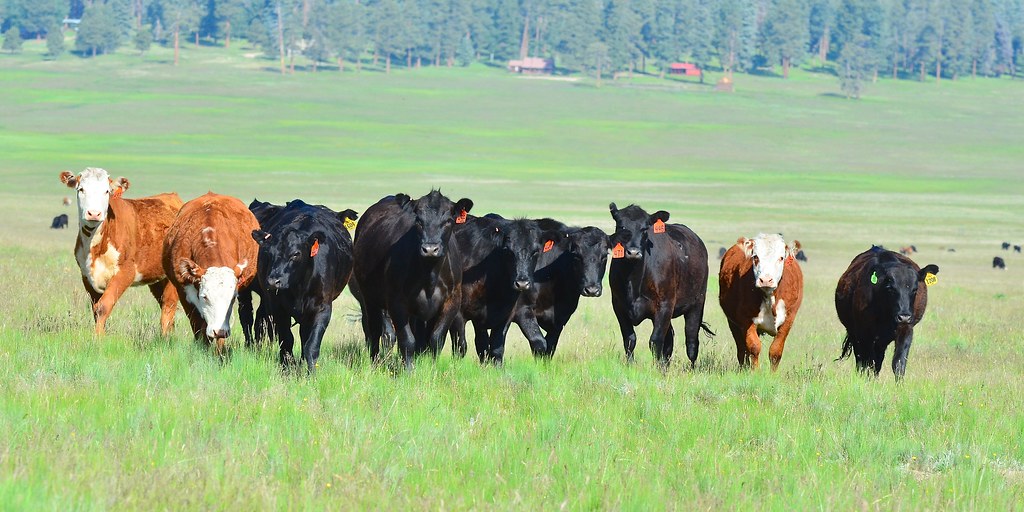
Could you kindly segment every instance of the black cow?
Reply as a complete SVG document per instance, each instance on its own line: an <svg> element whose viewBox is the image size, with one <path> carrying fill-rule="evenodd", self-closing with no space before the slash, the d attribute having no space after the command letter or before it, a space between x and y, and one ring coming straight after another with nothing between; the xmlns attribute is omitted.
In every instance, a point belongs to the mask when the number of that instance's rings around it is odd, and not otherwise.
<svg viewBox="0 0 1024 512"><path fill-rule="evenodd" d="M914 327L923 317L927 303L927 289L926 280L938 273L939 269L934 263L922 268L905 256L874 246L853 259L849 267L839 279L835 295L837 313L847 332L838 361L845 358L853 351L858 369L866 372L873 369L875 376L880 372L887 347L895 340L896 346L891 366L898 381L903 377L912 340Z"/></svg>
<svg viewBox="0 0 1024 512"><path fill-rule="evenodd" d="M293 200L274 215L269 230L254 230L252 235L259 245L257 276L263 291L262 304L267 303L280 344L280 362L286 365L294 362L292 351L294 339L291 331L292 319L299 325L302 358L310 372L314 371L324 333L331 319L333 302L342 292L349 280L353 269L352 241L344 222L358 218L354 211L348 210L339 213L319 205L310 205L300 200Z"/></svg>
<svg viewBox="0 0 1024 512"><path fill-rule="evenodd" d="M795 258L796 259L800 261L806 262L808 261L806 256L803 250L801 249L796 253Z"/></svg>
<svg viewBox="0 0 1024 512"><path fill-rule="evenodd" d="M389 316L393 324L403 361L407 368L411 368L413 352L420 348L428 349L435 355L443 348L444 340L461 303L462 264L455 244L451 239L455 224L463 223L473 204L468 198L453 202L435 189L419 199L413 200L406 194L385 197L365 211L357 228L354 246L355 266L354 274L361 294L362 323L371 358L377 361L385 322Z"/></svg>
<svg viewBox="0 0 1024 512"><path fill-rule="evenodd" d="M607 265L609 237L597 227L570 228L549 219L540 219L539 224L543 229L564 232L565 236L555 242L550 250L541 254L534 277L535 285L522 296L514 320L528 339L542 328L546 350L543 355L551 358L557 347L561 333L578 306L580 297L599 297L602 293L602 283Z"/></svg>
<svg viewBox="0 0 1024 512"><path fill-rule="evenodd" d="M465 322L472 321L475 333L475 347L481 362L494 362L500 364L503 360L506 335L522 295L531 291L534 285L534 274L540 254L551 252L556 242L565 236L559 231L544 232L535 221L524 219L506 220L494 215L468 219L464 226L457 229L454 236L462 262L462 290L460 311L452 327L453 343L465 347ZM538 329L527 335L534 355L541 356L547 353L544 336Z"/></svg>
<svg viewBox="0 0 1024 512"><path fill-rule="evenodd" d="M992 266L993 268L1004 269L1006 268L1005 262L1003 258L997 256L993 258Z"/></svg>
<svg viewBox="0 0 1024 512"><path fill-rule="evenodd" d="M1011 246L1012 245L1008 242L1003 242L1001 245L1002 250L1009 250Z"/></svg>
<svg viewBox="0 0 1024 512"><path fill-rule="evenodd" d="M238 313L246 345L250 346L261 343L265 339L274 340L274 329L272 317L267 307L263 290L259 283L259 279L253 279L248 286L239 290L238 297ZM249 206L249 210L253 213L259 224L261 229L269 232L273 225L273 218L285 207L254 199ZM254 315L252 297L253 292L260 297L260 303Z"/></svg>
<svg viewBox="0 0 1024 512"><path fill-rule="evenodd" d="M662 210L650 215L634 204L620 210L612 203L608 206L617 226L610 242L613 246L609 277L613 308L619 324L627 359L632 361L636 342L635 326L649 318L653 323L650 344L656 360L666 368L670 363L674 345L674 330L671 324L673 318L684 316L686 349L691 366L695 365L699 347L698 335L702 328L707 335L714 335L703 321L703 315L708 277L708 253L702 240L689 228L680 224L666 224L670 214Z"/></svg>
<svg viewBox="0 0 1024 512"><path fill-rule="evenodd" d="M68 214L61 214L53 218L51 225L51 229L66 229L68 225L69 219Z"/></svg>
<svg viewBox="0 0 1024 512"><path fill-rule="evenodd" d="M726 254L727 250L725 247L720 247L718 254L718 259L721 260L724 256Z"/></svg>
<svg viewBox="0 0 1024 512"><path fill-rule="evenodd" d="M1019 245L1014 245L1013 248L1014 252L1019 253L1023 252L1022 251L1022 247Z"/></svg>

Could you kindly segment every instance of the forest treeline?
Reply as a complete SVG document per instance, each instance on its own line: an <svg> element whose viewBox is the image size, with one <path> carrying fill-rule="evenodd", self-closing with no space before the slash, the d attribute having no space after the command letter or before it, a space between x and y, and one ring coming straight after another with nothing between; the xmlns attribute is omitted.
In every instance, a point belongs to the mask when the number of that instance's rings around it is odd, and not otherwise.
<svg viewBox="0 0 1024 512"><path fill-rule="evenodd" d="M455 66L478 60L498 63L525 56L554 58L559 69L662 72L672 62L685 61L730 72L771 69L787 77L791 65L833 62L845 73L916 77L955 78L966 75L1015 75L1024 55L1024 0L0 0L5 48L14 51L14 38L45 38L69 18L76 29L75 48L82 56L96 56L129 44L144 52L153 40L177 48L183 43L229 45L241 37L280 60L283 71L300 56L310 59L314 68L328 62L344 69L370 58L386 66Z"/></svg>

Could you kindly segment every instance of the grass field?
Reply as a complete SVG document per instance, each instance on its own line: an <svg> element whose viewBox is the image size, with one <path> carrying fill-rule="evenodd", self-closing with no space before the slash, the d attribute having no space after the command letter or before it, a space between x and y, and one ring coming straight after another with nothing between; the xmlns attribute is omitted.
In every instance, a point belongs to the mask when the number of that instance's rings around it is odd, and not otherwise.
<svg viewBox="0 0 1024 512"><path fill-rule="evenodd" d="M181 67L168 66L168 51L43 61L43 44L29 40L21 55L0 54L0 214L5 221L0 233L0 508L9 509L592 509L1024 509L1024 388L1020 314L1024 309L1024 256L999 251L999 242L1024 243L1024 83L990 79L935 83L881 81L859 102L839 98L835 77L796 71L790 80L739 75L735 94L717 94L700 85L645 77L594 87L594 83L520 79L481 65L466 69L277 75L273 62L247 56L249 49L184 48ZM524 338L513 332L504 368L482 367L471 359L421 359L412 373L370 367L357 324L358 307L347 293L339 299L315 378L281 373L274 350L238 350L223 364L189 339L181 313L173 339L158 336L158 311L145 290L130 290L115 310L104 338L96 339L72 250L75 232L46 229L52 216L76 211L61 206L60 170L99 166L131 179L130 198L173 189L188 199L209 190L279 203L295 197L360 211L383 195L440 187L448 196L473 198L477 212L552 217L611 230L608 202L665 210L700 234L713 254L740 236L776 230L805 244L805 297L779 371L739 372L712 277L706 319L719 336L703 343L695 372L678 363L662 375L641 347L636 365L626 366L608 297L584 299L551 362L533 361ZM852 361L837 362L842 335L832 300L835 282L851 259L871 244L918 246L917 262L940 265L939 283L929 289L929 310L917 330L905 381L897 386L887 365L878 380L855 376ZM989 268L995 255L1007 258L1006 272Z"/></svg>

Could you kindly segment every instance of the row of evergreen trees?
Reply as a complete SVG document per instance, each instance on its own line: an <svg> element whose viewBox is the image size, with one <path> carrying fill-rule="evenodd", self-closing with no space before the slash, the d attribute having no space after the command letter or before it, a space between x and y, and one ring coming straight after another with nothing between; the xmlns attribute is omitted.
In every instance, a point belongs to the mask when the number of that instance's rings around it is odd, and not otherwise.
<svg viewBox="0 0 1024 512"><path fill-rule="evenodd" d="M662 69L673 61L687 60L704 67L716 65L727 71L778 70L786 77L791 66L807 61L839 61L843 69L874 75L956 77L968 74L1013 74L1024 57L1024 0L0 0L0 16L5 34L14 29L21 37L42 37L59 27L64 18L81 19L75 47L86 56L107 53L132 40L141 50L152 38L177 48L185 40L230 45L233 38L244 37L281 61L282 71L300 55L315 63L358 64L369 54L386 66L455 65L481 59L496 62L528 55L553 57L561 68L619 71Z"/></svg>

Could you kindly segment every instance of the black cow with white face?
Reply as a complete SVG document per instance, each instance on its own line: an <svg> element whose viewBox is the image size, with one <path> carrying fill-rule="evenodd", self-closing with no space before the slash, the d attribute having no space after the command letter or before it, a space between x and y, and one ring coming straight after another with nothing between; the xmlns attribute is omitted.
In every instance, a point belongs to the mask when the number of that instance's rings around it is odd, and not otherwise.
<svg viewBox="0 0 1024 512"><path fill-rule="evenodd" d="M263 292L263 301L267 304L280 345L280 360L283 365L294 362L292 351L294 340L291 328L293 318L299 326L302 359L310 372L314 371L324 333L331 319L333 302L344 289L352 273L353 263L352 240L344 222L358 218L354 211L335 212L324 206L308 204L300 200L293 200L275 214L269 230L256 230L251 234L259 245L257 277Z"/></svg>
<svg viewBox="0 0 1024 512"><path fill-rule="evenodd" d="M238 313L246 345L251 346L261 343L266 339L274 341L275 335L272 317L267 307L262 288L259 283L259 279L253 279L249 285L239 290L238 295ZM254 215L263 231L269 231L273 225L273 218L285 207L255 199L249 204L249 209ZM260 303L254 314L252 297L254 293L260 297Z"/></svg>
<svg viewBox="0 0 1024 512"><path fill-rule="evenodd" d="M608 207L617 227L611 239L612 257L609 273L613 309L618 320L627 359L632 361L636 343L635 326L648 319L654 323L650 344L656 360L666 368L670 362L674 346L674 330L671 319L681 316L685 319L685 340L688 359L693 367L698 356L700 331L713 335L703 320L703 315L709 270L707 250L702 240L689 228L680 224L667 224L669 213L664 211L649 214L637 205L631 205L620 210L613 202Z"/></svg>
<svg viewBox="0 0 1024 512"><path fill-rule="evenodd" d="M412 357L418 346L436 355L443 346L445 338L461 303L462 264L458 250L452 238L455 225L464 223L473 203L468 198L453 202L438 191L434 190L415 201L405 194L385 197L365 211L358 226L354 243L355 265L354 274L360 288L363 329L372 360L378 360L385 321L390 318L394 326L400 353L407 368L412 367Z"/></svg>
<svg viewBox="0 0 1024 512"><path fill-rule="evenodd" d="M556 241L563 236L559 231L548 232L541 229L535 221L524 219L506 220L495 215L472 217L456 231L455 238L463 262L462 298L460 312L451 329L454 344L465 347L465 322L472 321L475 334L475 346L481 362L502 363L506 336L517 304L524 293L530 292L534 285L534 274L541 254L546 251L550 252ZM546 354L545 338L538 332L527 336L535 355Z"/></svg>
<svg viewBox="0 0 1024 512"><path fill-rule="evenodd" d="M927 304L927 280L933 280L940 269L934 264L921 268L906 256L874 246L853 259L849 267L840 278L835 295L837 313L847 332L839 359L847 358L852 351L860 371L873 371L876 376L880 371L888 345L895 340L896 346L891 366L898 381L904 376L915 325L923 318Z"/></svg>

